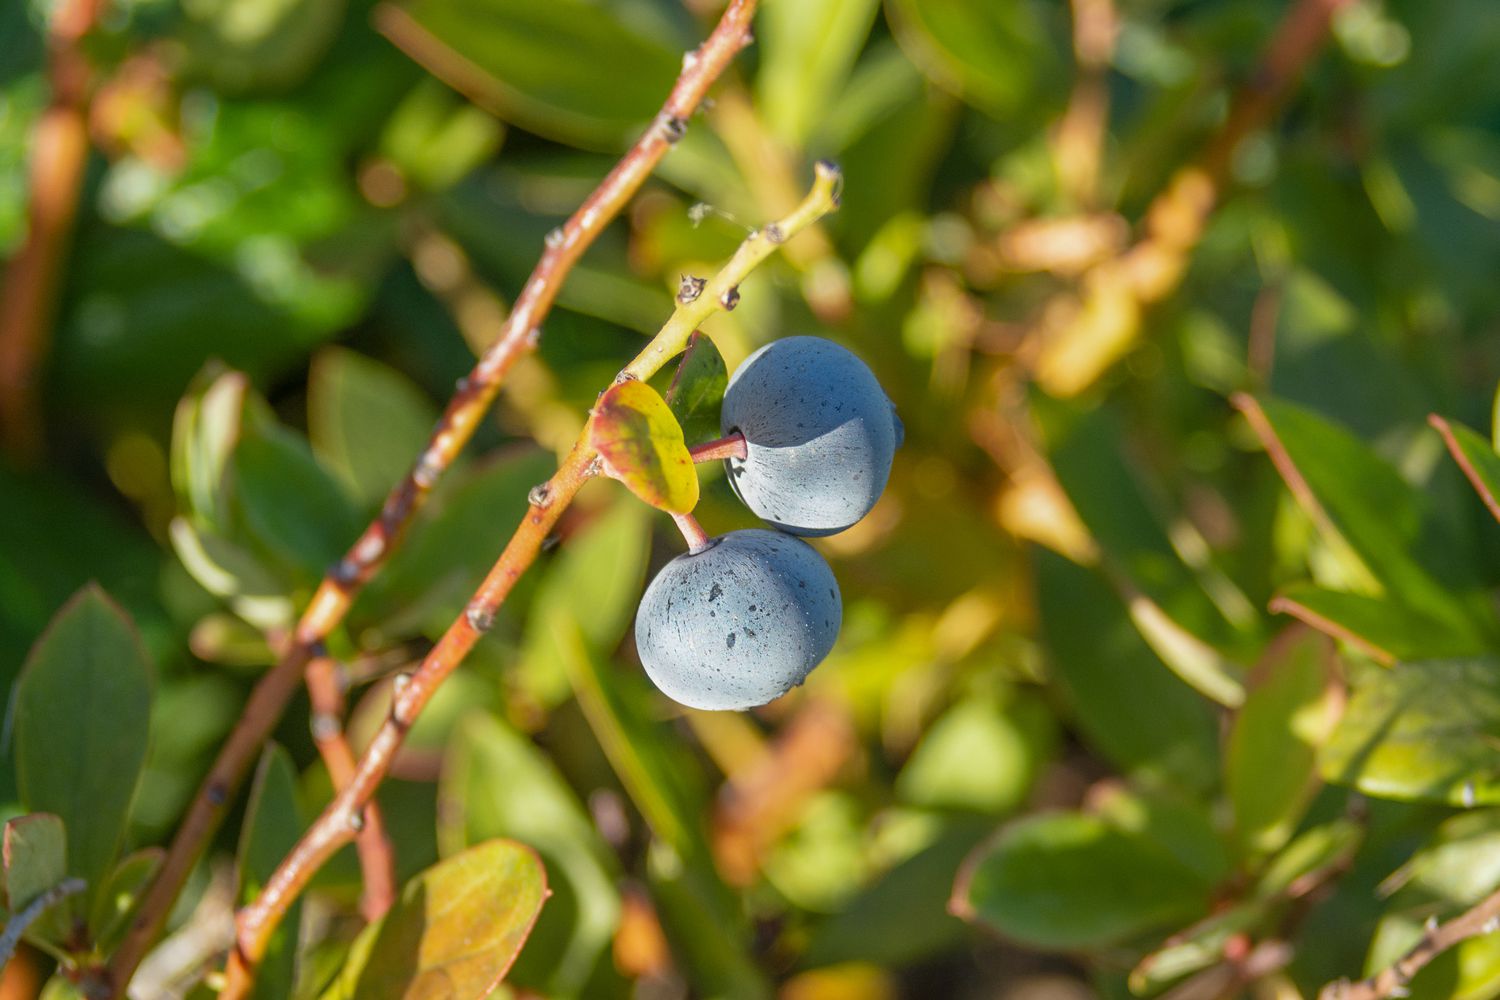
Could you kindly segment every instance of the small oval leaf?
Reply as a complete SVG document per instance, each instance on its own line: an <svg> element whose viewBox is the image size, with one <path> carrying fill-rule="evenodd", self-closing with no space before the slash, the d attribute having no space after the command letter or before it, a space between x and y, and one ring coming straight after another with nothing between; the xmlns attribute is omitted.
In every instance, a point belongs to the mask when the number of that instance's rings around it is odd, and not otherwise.
<svg viewBox="0 0 1500 1000"><path fill-rule="evenodd" d="M382 919L364 929L354 943L341 973L322 1000L419 1000L488 996L505 976L529 934L549 892L542 864L533 850L512 840L492 840L464 851L423 871L406 884L397 903Z"/></svg>
<svg viewBox="0 0 1500 1000"><path fill-rule="evenodd" d="M21 800L31 810L56 813L68 830L67 871L88 881L90 899L94 898L117 857L146 756L152 692L151 670L137 634L128 616L96 586L88 586L65 605L32 650L18 680L15 696L15 760Z"/></svg>
<svg viewBox="0 0 1500 1000"><path fill-rule="evenodd" d="M590 443L602 456L607 474L619 480L644 502L671 513L687 513L695 507L700 491L695 467L684 440L682 427L662 397L648 385L634 380L613 385L599 399L589 429Z"/></svg>
<svg viewBox="0 0 1500 1000"><path fill-rule="evenodd" d="M711 338L701 332L695 332L691 337L665 396L666 403L680 424L687 440L701 441L719 437L719 413L728 381L728 371L722 356Z"/></svg>

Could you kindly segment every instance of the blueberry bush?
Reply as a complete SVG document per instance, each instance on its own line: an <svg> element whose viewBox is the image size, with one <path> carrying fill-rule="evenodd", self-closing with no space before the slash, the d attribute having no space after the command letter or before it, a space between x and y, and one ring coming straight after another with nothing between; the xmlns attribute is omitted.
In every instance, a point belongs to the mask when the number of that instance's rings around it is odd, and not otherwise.
<svg viewBox="0 0 1500 1000"><path fill-rule="evenodd" d="M1484 0L15 0L0 7L0 774L0 998L771 998L1482 1000L1500 995L1500 9Z"/></svg>

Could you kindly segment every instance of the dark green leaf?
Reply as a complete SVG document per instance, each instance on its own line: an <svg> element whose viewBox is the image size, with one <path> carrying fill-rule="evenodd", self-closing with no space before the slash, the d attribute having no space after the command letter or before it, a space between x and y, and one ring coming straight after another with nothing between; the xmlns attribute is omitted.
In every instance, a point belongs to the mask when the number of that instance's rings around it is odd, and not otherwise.
<svg viewBox="0 0 1500 1000"><path fill-rule="evenodd" d="M1006 116L1023 108L1026 95L1037 93L1036 78L1050 69L1050 46L1030 0L1001 0L978 4L955 0L887 0L886 9L896 36L910 59L936 82L995 115Z"/></svg>
<svg viewBox="0 0 1500 1000"><path fill-rule="evenodd" d="M1122 767L1172 778L1192 788L1206 788L1215 781L1217 753L1216 724L1210 706L1163 665L1146 644L1109 587L1093 573L1040 548L1035 553L1042 632L1051 653L1051 674L1064 692L1084 735Z"/></svg>
<svg viewBox="0 0 1500 1000"><path fill-rule="evenodd" d="M617 149L655 114L678 72L680 56L677 43L640 17L626 17L611 5L573 0L517 0L498 6L473 0L420 0L403 8L383 7L379 27L385 35L434 74L510 122L551 139L597 149Z"/></svg>
<svg viewBox="0 0 1500 1000"><path fill-rule="evenodd" d="M1428 419L1442 436L1450 454L1491 513L1500 521L1500 456L1491 442L1464 426L1451 423L1434 414Z"/></svg>
<svg viewBox="0 0 1500 1000"><path fill-rule="evenodd" d="M1312 584L1301 583L1283 588L1271 603L1271 610L1291 615L1329 636L1349 644L1386 664L1401 660L1463 656L1475 650L1475 640L1471 634L1451 630L1447 625L1386 597L1374 597L1322 588Z"/></svg>
<svg viewBox="0 0 1500 1000"><path fill-rule="evenodd" d="M360 933L337 980L324 995L323 1000L413 1000L423 998L488 996L503 978L520 951L548 895L546 875L534 851L513 841L495 840L480 844L430 867L406 884L391 911Z"/></svg>
<svg viewBox="0 0 1500 1000"><path fill-rule="evenodd" d="M89 586L63 607L34 647L22 671L15 694L15 757L20 794L28 809L58 814L68 831L68 873L82 878L89 884L89 899L96 898L119 852L147 750L152 694L151 668L130 620L99 588Z"/></svg>
<svg viewBox="0 0 1500 1000"><path fill-rule="evenodd" d="M1352 785L1368 795L1401 799L1427 799L1454 804L1500 802L1500 665L1492 660L1472 659L1399 663L1388 670L1370 669L1355 683L1353 696L1341 721L1319 759L1321 772L1328 781Z"/></svg>
<svg viewBox="0 0 1500 1000"><path fill-rule="evenodd" d="M720 408L729 377L725 363L711 337L696 331L692 336L665 395L666 402L682 428L685 440L692 446L720 437Z"/></svg>
<svg viewBox="0 0 1500 1000"><path fill-rule="evenodd" d="M163 847L151 847L134 852L126 856L110 875L103 891L96 900L89 921L96 944L106 953L111 952L123 936L144 894L162 865L166 852Z"/></svg>

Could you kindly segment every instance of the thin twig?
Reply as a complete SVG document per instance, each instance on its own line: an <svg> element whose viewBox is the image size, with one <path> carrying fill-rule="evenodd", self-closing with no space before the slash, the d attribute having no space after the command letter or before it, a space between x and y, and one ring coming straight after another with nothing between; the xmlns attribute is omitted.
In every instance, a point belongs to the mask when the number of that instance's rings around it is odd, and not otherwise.
<svg viewBox="0 0 1500 1000"><path fill-rule="evenodd" d="M511 366L535 348L539 330L572 266L631 198L685 128L710 86L750 37L749 27L758 0L732 0L709 39L684 57L683 69L668 99L647 131L548 243L494 343L468 376L459 381L455 394L413 468L387 498L381 512L324 579L303 614L288 649L260 681L177 830L161 870L148 891L135 921L109 963L107 980L118 997L160 929L185 880L224 815L230 793L239 786L264 741L282 713L312 657L310 651L342 621L360 588L380 569L439 478L474 433Z"/></svg>
<svg viewBox="0 0 1500 1000"><path fill-rule="evenodd" d="M306 669L305 676L312 713L312 735L335 789L347 787L355 771L356 757L341 724L345 710L345 699L334 662L325 654L313 658ZM371 802L366 811L366 824L355 839L363 880L361 911L367 921L374 921L384 914L394 901L397 889L394 850L386 832L383 817L377 804Z"/></svg>
<svg viewBox="0 0 1500 1000"><path fill-rule="evenodd" d="M80 44L104 12L104 0L65 0L52 16L48 34L50 101L36 125L30 162L26 240L9 260L0 294L0 382L0 434L7 449L20 456L34 455L41 445L41 427L37 407L38 369L50 334L64 258L72 236L88 153L87 121L91 68Z"/></svg>
<svg viewBox="0 0 1500 1000"><path fill-rule="evenodd" d="M10 961L26 930L52 906L69 896L83 892L86 888L86 882L78 878L67 878L43 892L36 897L11 918L0 937L0 968Z"/></svg>
<svg viewBox="0 0 1500 1000"><path fill-rule="evenodd" d="M1500 891L1496 891L1462 914L1442 924L1429 924L1418 943L1390 966L1371 977L1357 982L1341 979L1327 984L1319 993L1319 1000L1382 1000L1387 997L1406 995L1408 985L1420 970L1444 952L1466 940L1500 931Z"/></svg>
<svg viewBox="0 0 1500 1000"><path fill-rule="evenodd" d="M267 881L260 895L239 912L236 947L229 958L221 1000L238 1000L247 994L252 984L254 967L263 955L270 936L288 908L331 855L353 837L365 807L384 778L406 734L436 690L493 622L497 611L522 573L532 564L551 530L582 486L595 474L597 454L589 445L588 427L547 485L545 507L532 504L494 566L461 613L403 687L394 696L390 714L367 748L349 785L340 792ZM690 334L711 314L734 300L740 281L780 246L761 231L751 235L699 297L679 305L663 328L619 376L647 380L685 347ZM840 175L834 166L820 161L813 190L794 211L776 225L786 240L834 209Z"/></svg>
<svg viewBox="0 0 1500 1000"><path fill-rule="evenodd" d="M742 433L735 431L725 437L693 446L688 450L695 464L730 458L746 459L748 453L746 441Z"/></svg>

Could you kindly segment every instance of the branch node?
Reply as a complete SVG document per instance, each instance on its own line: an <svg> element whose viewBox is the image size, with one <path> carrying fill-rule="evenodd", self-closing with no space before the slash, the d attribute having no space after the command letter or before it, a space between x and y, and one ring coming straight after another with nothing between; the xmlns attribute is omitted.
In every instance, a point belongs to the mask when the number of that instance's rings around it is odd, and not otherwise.
<svg viewBox="0 0 1500 1000"><path fill-rule="evenodd" d="M221 807L227 802L228 794L227 787L221 782L214 782L209 785L205 791L205 797L211 806L217 807Z"/></svg>
<svg viewBox="0 0 1500 1000"><path fill-rule="evenodd" d="M559 249L563 247L567 241L566 233L563 227L555 227L547 233L544 241L546 248L554 250Z"/></svg>
<svg viewBox="0 0 1500 1000"><path fill-rule="evenodd" d="M784 232L779 225L772 223L765 227L764 233L767 239L773 244L781 244L785 238Z"/></svg>
<svg viewBox="0 0 1500 1000"><path fill-rule="evenodd" d="M393 697L397 699L401 698L412 682L413 676L411 672L403 671L395 675L392 680L392 685Z"/></svg>
<svg viewBox="0 0 1500 1000"><path fill-rule="evenodd" d="M532 506L542 510L550 506L552 497L552 486L550 480L532 487L527 496L528 503Z"/></svg>
<svg viewBox="0 0 1500 1000"><path fill-rule="evenodd" d="M685 136L688 125L686 118L664 112L657 120L664 139L670 145L674 145Z"/></svg>
<svg viewBox="0 0 1500 1000"><path fill-rule="evenodd" d="M476 632L482 634L486 633L494 626L495 611L482 602L473 602L466 608L465 615L469 625Z"/></svg>
<svg viewBox="0 0 1500 1000"><path fill-rule="evenodd" d="M1482 933L1487 934L1493 933L1500 930L1500 916L1492 916L1485 921L1481 928Z"/></svg>
<svg viewBox="0 0 1500 1000"><path fill-rule="evenodd" d="M720 297L720 305L727 311L733 311L739 303L740 299L740 293L737 286L733 286L726 290Z"/></svg>
<svg viewBox="0 0 1500 1000"><path fill-rule="evenodd" d="M349 827L356 833L362 832L365 828L366 824L366 820L363 807L352 811L349 816Z"/></svg>
<svg viewBox="0 0 1500 1000"><path fill-rule="evenodd" d="M681 275L680 279L679 288L676 298L680 304L689 304L697 300L702 293L706 285L706 279L690 275Z"/></svg>
<svg viewBox="0 0 1500 1000"><path fill-rule="evenodd" d="M340 721L334 714L320 712L313 714L310 720L310 728L313 739L318 743L322 743L337 737L341 729Z"/></svg>
<svg viewBox="0 0 1500 1000"><path fill-rule="evenodd" d="M423 453L411 474L412 480L423 490L431 489L435 485L436 481L442 470L443 464L441 458L435 454L429 449Z"/></svg>

